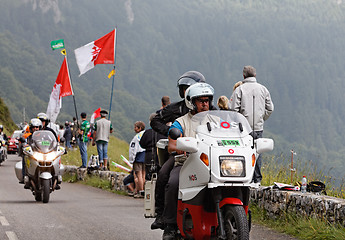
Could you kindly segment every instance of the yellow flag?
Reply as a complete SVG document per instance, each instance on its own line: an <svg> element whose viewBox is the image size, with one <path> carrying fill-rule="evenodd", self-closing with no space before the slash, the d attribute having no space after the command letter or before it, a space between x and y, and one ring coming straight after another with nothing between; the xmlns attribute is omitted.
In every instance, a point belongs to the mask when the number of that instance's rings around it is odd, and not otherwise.
<svg viewBox="0 0 345 240"><path fill-rule="evenodd" d="M66 55L66 50L64 48L62 51L61 49L61 54L64 55Z"/></svg>
<svg viewBox="0 0 345 240"><path fill-rule="evenodd" d="M108 75L109 80L114 74L115 76L115 69L113 69Z"/></svg>

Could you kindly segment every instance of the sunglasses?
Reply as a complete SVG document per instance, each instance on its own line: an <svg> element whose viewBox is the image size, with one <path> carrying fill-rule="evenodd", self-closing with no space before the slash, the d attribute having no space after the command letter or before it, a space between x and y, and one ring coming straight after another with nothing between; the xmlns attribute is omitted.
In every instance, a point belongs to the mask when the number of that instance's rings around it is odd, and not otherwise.
<svg viewBox="0 0 345 240"><path fill-rule="evenodd" d="M209 99L197 99L195 100L201 103L209 103Z"/></svg>

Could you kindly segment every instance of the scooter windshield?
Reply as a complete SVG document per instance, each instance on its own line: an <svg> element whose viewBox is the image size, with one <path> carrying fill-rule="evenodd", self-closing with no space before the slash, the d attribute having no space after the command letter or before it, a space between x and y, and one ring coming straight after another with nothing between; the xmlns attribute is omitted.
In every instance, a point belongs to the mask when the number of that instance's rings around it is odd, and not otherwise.
<svg viewBox="0 0 345 240"><path fill-rule="evenodd" d="M37 131L33 133L32 138L33 143L32 146L40 152L43 153L47 153L55 149L57 145L57 142L55 137L51 131L48 131L44 130L42 131Z"/></svg>
<svg viewBox="0 0 345 240"><path fill-rule="evenodd" d="M218 137L227 136L227 137L232 136L236 136L240 135L242 137L246 136L253 131L252 130L249 123L245 117L241 114L237 112L231 111L224 111L217 110L213 111L207 111L199 113L193 116L192 121L198 122L199 125L204 126L208 123L211 129L203 127L198 127L196 132L202 132L208 134L214 135Z"/></svg>

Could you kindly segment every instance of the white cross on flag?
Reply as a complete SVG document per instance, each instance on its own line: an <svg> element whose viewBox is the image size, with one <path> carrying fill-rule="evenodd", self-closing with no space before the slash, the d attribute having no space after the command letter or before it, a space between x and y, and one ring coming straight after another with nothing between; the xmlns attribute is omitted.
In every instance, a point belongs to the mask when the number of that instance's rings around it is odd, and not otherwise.
<svg viewBox="0 0 345 240"><path fill-rule="evenodd" d="M114 30L97 40L89 43L81 47L74 50L78 67L80 72L80 76L88 71L98 64L114 64L115 56L115 50L116 28Z"/></svg>

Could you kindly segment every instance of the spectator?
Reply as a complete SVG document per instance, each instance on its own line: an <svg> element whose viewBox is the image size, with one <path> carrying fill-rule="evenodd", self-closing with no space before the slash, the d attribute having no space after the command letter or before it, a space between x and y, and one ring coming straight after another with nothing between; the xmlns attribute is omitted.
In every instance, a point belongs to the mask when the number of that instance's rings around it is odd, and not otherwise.
<svg viewBox="0 0 345 240"><path fill-rule="evenodd" d="M96 141L98 154L99 156L100 168L104 170L108 169L107 168L107 164L108 156L107 154L108 150L109 135L113 132L113 128L110 120L107 120L106 117L108 113L105 109L100 111L101 118L99 121L98 119L94 125L94 128L92 144L94 146Z"/></svg>
<svg viewBox="0 0 345 240"><path fill-rule="evenodd" d="M63 137L65 138L65 145L67 149L71 149L71 146L72 132L68 121L66 121L65 124L65 129Z"/></svg>
<svg viewBox="0 0 345 240"><path fill-rule="evenodd" d="M134 179L133 170L132 170L129 175L128 175L124 178L123 183L126 188L128 196L134 196L135 186Z"/></svg>
<svg viewBox="0 0 345 240"><path fill-rule="evenodd" d="M170 97L168 96L163 96L161 100L162 106L161 108L163 108L170 104L171 102L170 101Z"/></svg>
<svg viewBox="0 0 345 240"><path fill-rule="evenodd" d="M151 128L146 130L145 131L140 141L140 146L145 149L145 165L146 177L149 181L150 180L153 173L157 173L159 164L158 163L158 159L156 147L156 143L161 139L166 138L166 136L156 132ZM157 114L153 113L150 116L149 121L151 122L153 118L153 117Z"/></svg>
<svg viewBox="0 0 345 240"><path fill-rule="evenodd" d="M87 116L85 112L82 112L80 116L81 116L82 123L79 130L78 131L78 135L80 136L79 141L79 146L82 162L82 166L81 164L80 168L86 168L87 162L87 157L88 159L87 152L87 145L88 139L87 135L89 131L90 127L90 123L86 120L86 116Z"/></svg>
<svg viewBox="0 0 345 240"><path fill-rule="evenodd" d="M234 92L236 88L243 84L243 82L241 81L239 81L235 83L233 87L233 90Z"/></svg>
<svg viewBox="0 0 345 240"><path fill-rule="evenodd" d="M220 110L229 110L229 99L225 96L220 96L217 101L217 104Z"/></svg>
<svg viewBox="0 0 345 240"><path fill-rule="evenodd" d="M143 198L144 196L145 171L145 150L141 147L139 143L145 129L145 125L142 121L137 121L134 125L134 130L136 134L133 138L129 146L129 161L133 164L134 178L136 189L136 194L133 196L136 198Z"/></svg>
<svg viewBox="0 0 345 240"><path fill-rule="evenodd" d="M63 142L64 141L63 136L65 131L63 125L59 125L58 138L60 142Z"/></svg>
<svg viewBox="0 0 345 240"><path fill-rule="evenodd" d="M234 91L231 97L230 108L232 110L240 113L245 116L251 126L253 130L253 133L256 138L261 138L263 133L264 121L268 119L274 109L274 106L269 92L266 87L258 83L256 79L256 69L251 66L245 66L243 70L243 84L237 87ZM261 170L261 153L256 162L253 180L254 183L260 183L262 179Z"/></svg>
<svg viewBox="0 0 345 240"><path fill-rule="evenodd" d="M79 126L80 126L78 121L77 121L76 117L73 117L73 122L71 124L73 127L74 128L70 130L72 130L72 141L73 141L75 145L79 146L79 137L78 132ZM74 137L74 142L73 140Z"/></svg>

